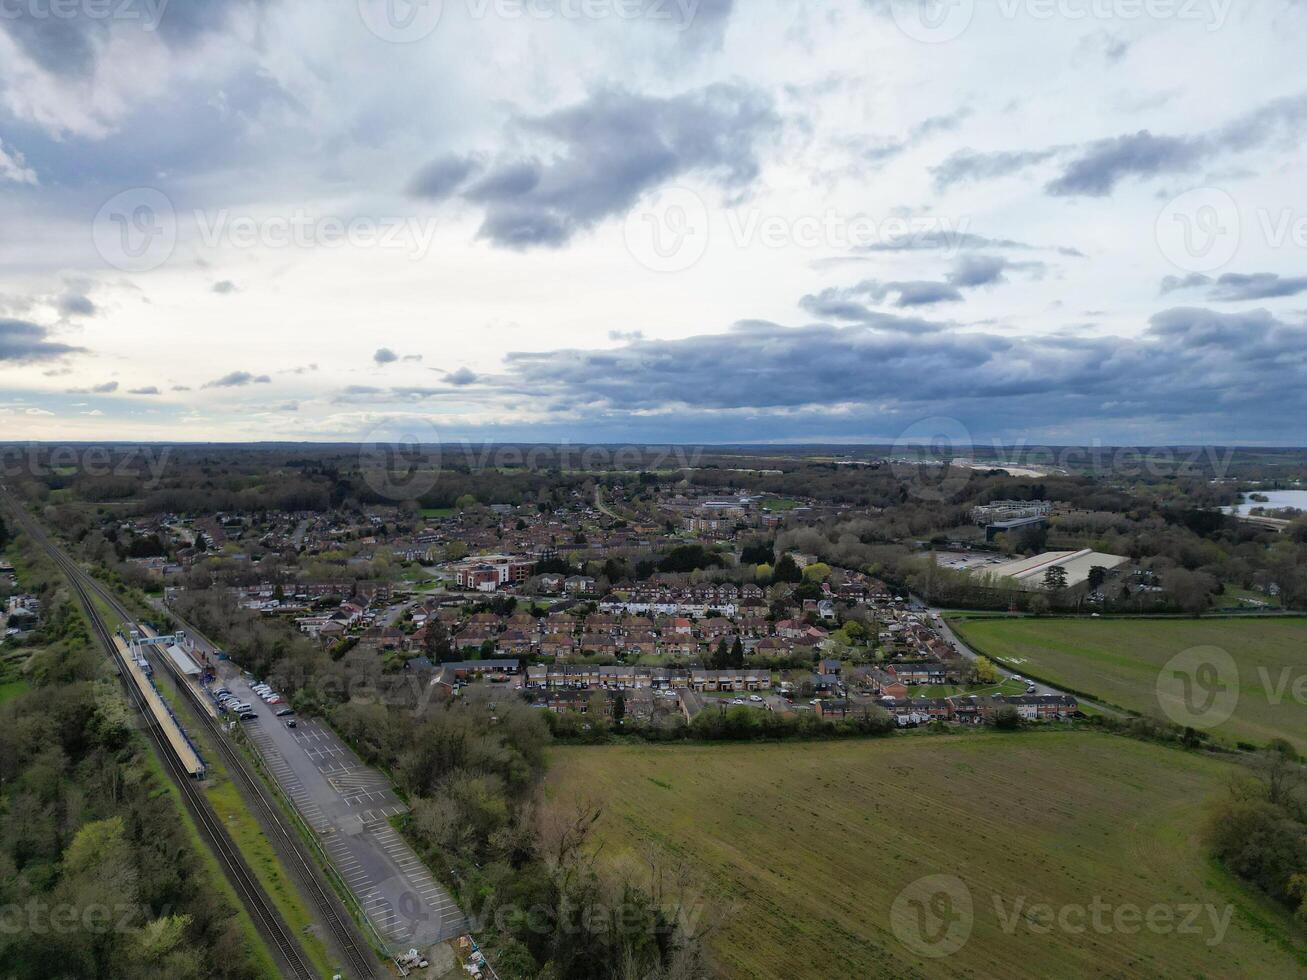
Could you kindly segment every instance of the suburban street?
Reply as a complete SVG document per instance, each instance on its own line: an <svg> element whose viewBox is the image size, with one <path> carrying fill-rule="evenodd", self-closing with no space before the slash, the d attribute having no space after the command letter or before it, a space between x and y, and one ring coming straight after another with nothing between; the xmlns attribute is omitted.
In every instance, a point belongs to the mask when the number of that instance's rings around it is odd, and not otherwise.
<svg viewBox="0 0 1307 980"><path fill-rule="evenodd" d="M980 655L971 648L950 628L945 619L943 610L938 608L927 608L928 613L937 619L935 627L941 635L957 649L961 656L973 662ZM1035 686L1035 693L1041 695L1065 695L1071 693L1046 683L1029 678L998 663L994 663L994 667L1006 679L1018 677ZM1073 695L1083 704L1087 704L1104 713L1118 716L1122 713L1114 708L1091 700L1080 695ZM914 601L921 601L913 596Z"/></svg>

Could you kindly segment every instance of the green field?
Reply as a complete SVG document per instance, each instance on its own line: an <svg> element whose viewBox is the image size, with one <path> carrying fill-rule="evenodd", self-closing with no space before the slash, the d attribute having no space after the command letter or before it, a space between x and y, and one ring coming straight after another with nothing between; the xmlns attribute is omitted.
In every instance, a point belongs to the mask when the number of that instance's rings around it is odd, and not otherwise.
<svg viewBox="0 0 1307 980"><path fill-rule="evenodd" d="M567 808L576 798L602 801L606 808L598 826L601 868L611 879L647 877L646 855L656 853L667 879L683 864L701 898L699 926L714 925L708 943L716 966L726 975L785 978L809 976L1049 976L1291 977L1307 971L1307 937L1285 914L1254 897L1204 857L1197 837L1205 800L1222 791L1232 764L1127 738L1084 732L985 734L769 745L609 746L559 748L553 751L547 805ZM971 930L961 948L939 959L914 952L890 922L894 899L912 883L931 875L955 876L972 903ZM1109 906L1105 931L1042 930L1043 919L1012 915L1017 904L1049 903L1058 911L1086 907L1095 898ZM1190 930L1143 929L1111 928L1116 910L1165 908L1181 920L1191 905L1205 908ZM1227 929L1212 925L1206 905L1220 917L1231 907Z"/></svg>
<svg viewBox="0 0 1307 980"><path fill-rule="evenodd" d="M444 518L452 516L457 512L452 508L422 508L419 512L422 517L427 518Z"/></svg>
<svg viewBox="0 0 1307 980"><path fill-rule="evenodd" d="M16 698L27 692L30 688L29 684L24 679L0 682L0 704Z"/></svg>
<svg viewBox="0 0 1307 980"><path fill-rule="evenodd" d="M1231 717L1213 729L1219 735L1261 744L1278 735L1290 739L1300 750L1307 751L1307 704L1294 697L1307 687L1307 618L1243 618L1219 619L949 619L951 627L978 652L998 658L1019 671L1133 711L1164 717L1158 698L1158 680L1164 666L1177 654L1196 647L1215 647L1228 652L1238 669L1238 697Z"/></svg>

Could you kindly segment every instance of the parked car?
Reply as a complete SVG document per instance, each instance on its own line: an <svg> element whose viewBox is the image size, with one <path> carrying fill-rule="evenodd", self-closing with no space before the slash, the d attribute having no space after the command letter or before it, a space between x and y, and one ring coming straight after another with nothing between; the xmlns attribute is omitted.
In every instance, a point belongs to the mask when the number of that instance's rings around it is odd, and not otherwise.
<svg viewBox="0 0 1307 980"><path fill-rule="evenodd" d="M289 707L285 707L276 711L276 716L282 717L294 714L293 709Z"/></svg>
<svg viewBox="0 0 1307 980"><path fill-rule="evenodd" d="M751 702L760 703L764 701L763 697L756 694L752 694L749 699Z"/></svg>
<svg viewBox="0 0 1307 980"><path fill-rule="evenodd" d="M286 722L287 728L293 729L297 727L297 723L295 718L289 718Z"/></svg>
<svg viewBox="0 0 1307 980"><path fill-rule="evenodd" d="M239 713L240 720L257 720L258 718L257 714L249 710L244 710Z"/></svg>

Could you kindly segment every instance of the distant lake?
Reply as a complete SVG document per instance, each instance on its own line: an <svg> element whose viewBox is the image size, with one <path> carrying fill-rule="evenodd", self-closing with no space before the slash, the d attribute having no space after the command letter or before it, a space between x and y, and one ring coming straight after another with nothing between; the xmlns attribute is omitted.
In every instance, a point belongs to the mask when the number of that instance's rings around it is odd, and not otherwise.
<svg viewBox="0 0 1307 980"><path fill-rule="evenodd" d="M1243 502L1235 506L1221 508L1226 513L1236 515L1246 514L1254 507L1262 507L1270 509L1276 509L1290 507L1307 510L1307 490L1268 490L1270 491L1255 491L1269 499L1264 502L1251 499L1249 494L1245 494Z"/></svg>

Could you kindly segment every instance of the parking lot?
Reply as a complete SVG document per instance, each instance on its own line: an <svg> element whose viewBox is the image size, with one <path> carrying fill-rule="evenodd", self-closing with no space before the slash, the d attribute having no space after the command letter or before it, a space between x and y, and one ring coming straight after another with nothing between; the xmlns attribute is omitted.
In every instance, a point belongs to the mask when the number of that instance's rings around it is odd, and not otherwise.
<svg viewBox="0 0 1307 980"><path fill-rule="evenodd" d="M220 683L249 705L258 718L240 723L281 788L319 838L332 863L391 953L425 947L466 932L466 921L454 901L428 871L404 839L387 822L408 809L393 792L385 776L363 763L329 728L311 719L297 720L294 728L275 712L285 706L266 704L235 669L228 666Z"/></svg>

